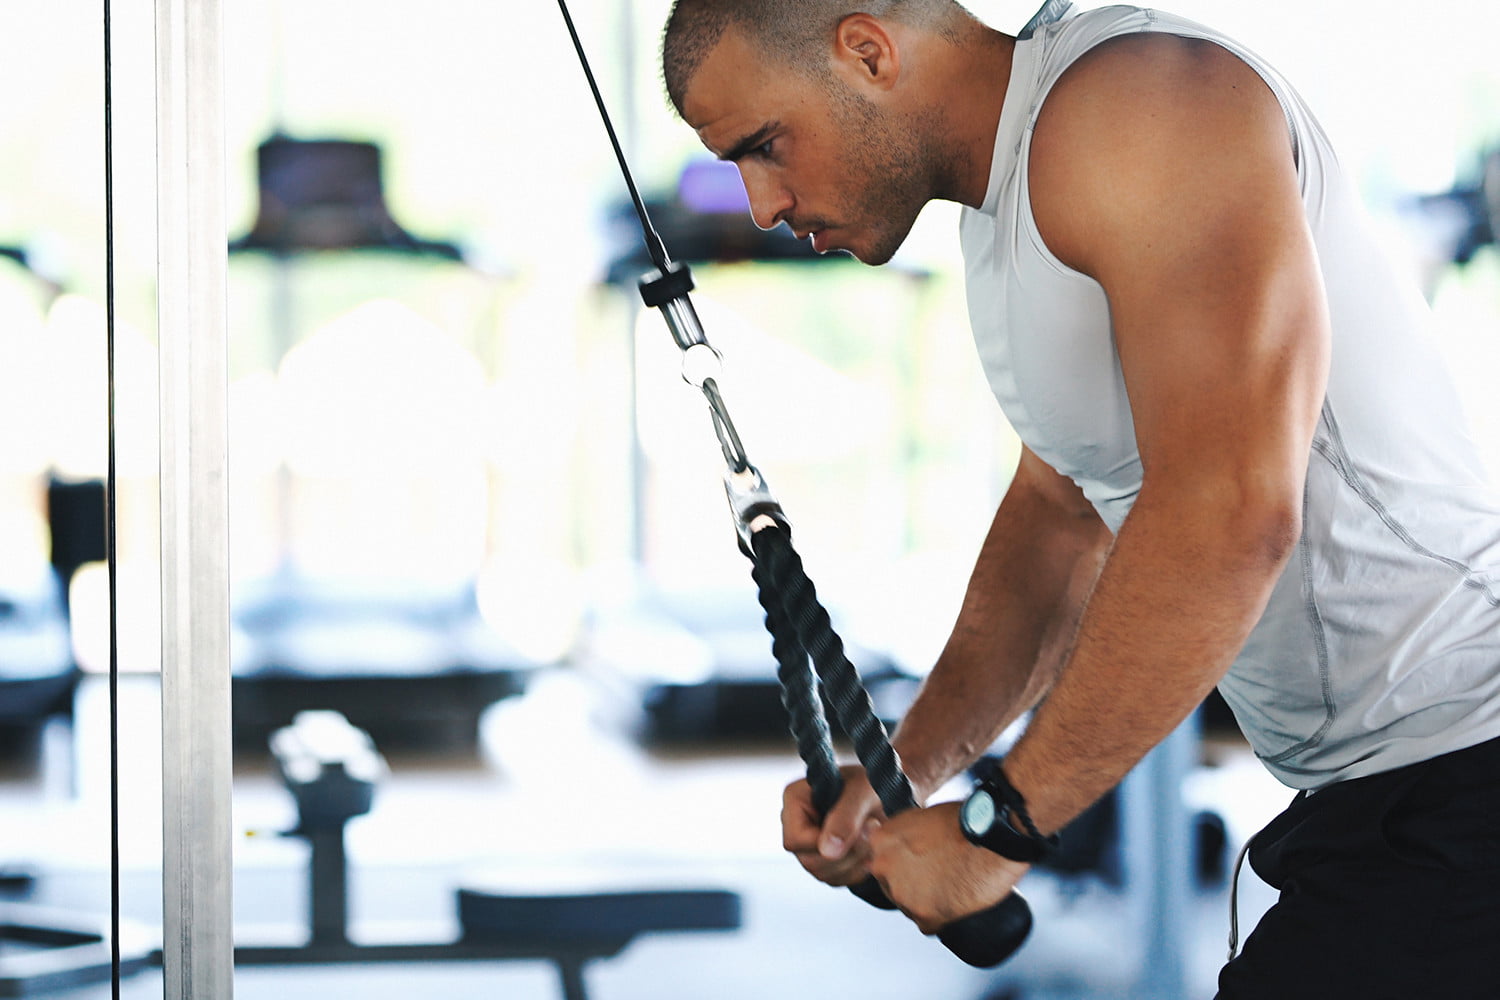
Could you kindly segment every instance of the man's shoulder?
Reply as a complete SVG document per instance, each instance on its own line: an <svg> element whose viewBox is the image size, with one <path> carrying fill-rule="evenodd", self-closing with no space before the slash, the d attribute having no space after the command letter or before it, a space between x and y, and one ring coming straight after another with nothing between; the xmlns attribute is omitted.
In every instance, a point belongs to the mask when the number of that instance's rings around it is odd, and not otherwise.
<svg viewBox="0 0 1500 1000"><path fill-rule="evenodd" d="M1074 153L1105 153L1108 146L1121 143L1130 146L1168 119L1189 126L1201 109L1206 119L1233 94L1232 102L1247 111L1263 110L1271 121L1281 119L1280 104L1256 69L1235 53L1210 39L1160 32L1142 31L1108 37L1081 54L1061 73L1038 110L1035 125L1037 135L1051 133Z"/></svg>
<svg viewBox="0 0 1500 1000"><path fill-rule="evenodd" d="M1070 260L1068 249L1073 242L1092 242L1107 218L1134 219L1160 211L1162 198L1201 188L1197 178L1233 176L1241 163L1262 162L1291 150L1280 102L1255 69L1232 51L1211 40L1165 32L1141 31L1109 37L1079 56L1057 80L1035 118L1029 158L1029 185L1034 215L1045 238L1061 259Z"/></svg>
<svg viewBox="0 0 1500 1000"><path fill-rule="evenodd" d="M1257 76L1254 70L1240 57L1214 40L1156 31L1138 31L1104 38L1073 59L1054 84L1049 99L1085 96L1090 100L1123 101L1140 94L1168 94L1182 101L1192 101L1201 86L1222 82L1230 86Z"/></svg>

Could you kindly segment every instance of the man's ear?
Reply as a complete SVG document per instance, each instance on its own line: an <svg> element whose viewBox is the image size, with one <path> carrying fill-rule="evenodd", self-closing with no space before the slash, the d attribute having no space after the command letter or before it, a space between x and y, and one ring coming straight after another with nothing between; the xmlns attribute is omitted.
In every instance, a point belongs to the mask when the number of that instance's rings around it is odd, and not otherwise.
<svg viewBox="0 0 1500 1000"><path fill-rule="evenodd" d="M868 13L854 13L843 18L836 27L833 61L836 73L845 74L851 83L873 84L882 89L888 89L894 85L900 73L900 53L897 41L886 23Z"/></svg>

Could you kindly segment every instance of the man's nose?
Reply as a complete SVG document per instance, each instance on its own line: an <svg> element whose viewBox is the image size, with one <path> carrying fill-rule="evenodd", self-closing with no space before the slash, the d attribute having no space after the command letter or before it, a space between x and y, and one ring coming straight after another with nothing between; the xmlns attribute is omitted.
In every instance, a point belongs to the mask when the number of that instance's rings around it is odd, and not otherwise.
<svg viewBox="0 0 1500 1000"><path fill-rule="evenodd" d="M761 230L769 230L781 223L793 204L793 200L785 187L766 175L764 171L742 169L741 173L749 202L753 221Z"/></svg>

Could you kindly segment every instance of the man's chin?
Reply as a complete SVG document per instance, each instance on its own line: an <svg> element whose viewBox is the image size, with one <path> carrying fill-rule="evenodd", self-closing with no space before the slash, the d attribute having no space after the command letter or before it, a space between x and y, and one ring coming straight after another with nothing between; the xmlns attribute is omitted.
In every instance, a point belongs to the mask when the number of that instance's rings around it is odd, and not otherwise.
<svg viewBox="0 0 1500 1000"><path fill-rule="evenodd" d="M869 230L838 226L831 226L811 231L807 238L812 249L820 255L844 254L870 266L880 266L890 261L904 242L911 229L909 224L898 232L888 227Z"/></svg>
<svg viewBox="0 0 1500 1000"><path fill-rule="evenodd" d="M858 253L854 251L849 251L850 255L864 264L872 267L881 266L889 262L894 256L898 247L887 249L881 248L868 253Z"/></svg>
<svg viewBox="0 0 1500 1000"><path fill-rule="evenodd" d="M886 264L893 258L900 246L899 242L894 246L877 245L869 248L853 247L837 249L866 265L874 267Z"/></svg>
<svg viewBox="0 0 1500 1000"><path fill-rule="evenodd" d="M862 263L871 266L880 266L889 262L900 248L909 234L911 227L907 226L898 232L887 228L863 234L863 239L849 241L838 247Z"/></svg>
<svg viewBox="0 0 1500 1000"><path fill-rule="evenodd" d="M831 238L822 232L814 234L811 242L813 249L821 255L843 255L851 257L869 266L878 266L887 263L893 256L899 246L886 248L883 244L872 247L865 247L856 242L846 245Z"/></svg>

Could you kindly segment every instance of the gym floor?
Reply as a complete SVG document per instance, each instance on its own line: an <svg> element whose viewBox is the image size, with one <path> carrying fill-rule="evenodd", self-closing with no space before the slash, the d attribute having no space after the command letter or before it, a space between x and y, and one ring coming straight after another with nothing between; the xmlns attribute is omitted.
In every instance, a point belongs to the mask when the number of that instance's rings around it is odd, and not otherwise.
<svg viewBox="0 0 1500 1000"><path fill-rule="evenodd" d="M783 747L721 747L650 751L603 724L596 692L573 677L559 674L489 711L477 750L458 754L381 748L391 769L370 813L348 826L350 921L355 934L444 941L456 934L454 888L463 881L498 878L567 886L598 871L648 884L730 889L742 897L743 925L739 931L644 935L618 956L586 966L590 1000L763 1000L768 997L825 997L1068 1000L1139 997L1133 986L1143 954L1141 902L1094 884L1033 876L1026 885L1039 927L1018 957L998 971L970 970L897 915L876 911L806 878L778 846L780 788L798 771L796 757ZM94 678L80 692L75 726L46 730L36 750L0 759L0 865L24 864L40 876L28 901L108 916L108 691ZM234 994L242 1000L323 1000L328 997L553 1000L562 996L556 971L543 960L237 968ZM297 935L306 922L306 844L272 835L293 825L296 811L265 756L240 755L235 768L233 820L237 837L234 908L239 943ZM122 912L148 929L160 928L160 764L156 679L128 676L122 687ZM1290 797L1233 743L1211 747L1214 765L1194 772L1186 793L1194 806L1215 808L1226 821L1232 850ZM1229 928L1227 889L1198 892L1183 953L1191 997L1210 998ZM1241 879L1241 921L1248 926L1272 896L1248 870ZM131 1000L162 996L161 970L149 968L124 980L121 997ZM46 994L61 1000L104 1000L112 991L107 983Z"/></svg>

